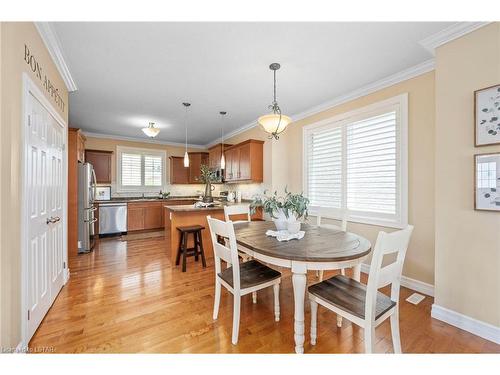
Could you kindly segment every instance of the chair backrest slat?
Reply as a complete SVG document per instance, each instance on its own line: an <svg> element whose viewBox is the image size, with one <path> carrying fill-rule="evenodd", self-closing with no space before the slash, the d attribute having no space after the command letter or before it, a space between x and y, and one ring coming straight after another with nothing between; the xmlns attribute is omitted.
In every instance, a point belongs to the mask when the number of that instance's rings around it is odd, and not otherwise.
<svg viewBox="0 0 500 375"><path fill-rule="evenodd" d="M222 271L221 266L221 259L232 265L233 273L234 290L240 289L240 276L239 261L235 235L233 223L230 221L225 222L211 217L212 216L207 216L207 220L209 227L214 251L215 265L215 269L216 275ZM221 237L225 239L225 244L221 244L218 240Z"/></svg>
<svg viewBox="0 0 500 375"><path fill-rule="evenodd" d="M225 221L231 221L231 216L236 215L246 215L246 220L241 220L233 221L233 223L248 222L252 221L251 220L250 209L250 205L248 204L240 204L236 205L224 206L224 209Z"/></svg>
<svg viewBox="0 0 500 375"><path fill-rule="evenodd" d="M339 209L337 210L328 209L328 213L332 216L331 212L334 212L334 216L333 220L340 220L341 221L340 225L324 224L323 221L324 218L329 218L326 209L319 208L314 212L316 213L317 225L322 227L336 229L345 232L347 231L347 221L348 211Z"/></svg>
<svg viewBox="0 0 500 375"><path fill-rule="evenodd" d="M383 232L379 232L373 253L367 287L367 291L365 309L365 314L366 318L374 319L377 293L378 289L391 284L391 300L398 303L401 277L402 270L405 257L413 229L413 225L408 225L405 229L390 233ZM396 260L388 265L382 266L384 255L388 254L396 254Z"/></svg>

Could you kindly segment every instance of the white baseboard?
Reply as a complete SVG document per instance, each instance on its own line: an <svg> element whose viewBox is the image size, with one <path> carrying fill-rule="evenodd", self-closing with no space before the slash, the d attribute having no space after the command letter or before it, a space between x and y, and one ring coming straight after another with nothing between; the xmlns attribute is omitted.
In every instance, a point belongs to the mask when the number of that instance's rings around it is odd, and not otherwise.
<svg viewBox="0 0 500 375"><path fill-rule="evenodd" d="M497 327L488 323L483 322L435 304L433 304L431 314L432 317L478 336L500 345L500 327Z"/></svg>
<svg viewBox="0 0 500 375"><path fill-rule="evenodd" d="M429 296L434 297L434 285L430 284L414 279L402 275L401 280L401 286L411 289L415 291ZM361 266L361 272L368 274L371 265L363 263Z"/></svg>

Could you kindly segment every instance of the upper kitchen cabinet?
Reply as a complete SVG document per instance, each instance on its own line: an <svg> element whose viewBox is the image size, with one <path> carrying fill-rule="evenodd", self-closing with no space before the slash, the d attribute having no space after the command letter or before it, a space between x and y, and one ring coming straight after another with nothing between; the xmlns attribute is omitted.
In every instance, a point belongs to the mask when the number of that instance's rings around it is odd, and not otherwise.
<svg viewBox="0 0 500 375"><path fill-rule="evenodd" d="M220 165L222 153L223 152L222 143L213 146L208 149L209 151L209 167L212 169L216 170L221 169L221 163ZM232 146L228 144L224 144L224 150Z"/></svg>
<svg viewBox="0 0 500 375"><path fill-rule="evenodd" d="M263 182L263 141L251 139L228 148L225 152L226 163L225 176L226 182Z"/></svg>
<svg viewBox="0 0 500 375"><path fill-rule="evenodd" d="M184 167L183 162L183 157L170 156L170 184L189 184L189 168Z"/></svg>
<svg viewBox="0 0 500 375"><path fill-rule="evenodd" d="M91 150L86 149L85 152L85 160L91 164L92 164L95 172L96 178L96 183L111 183L111 169L112 157L113 151Z"/></svg>
<svg viewBox="0 0 500 375"><path fill-rule="evenodd" d="M189 171L189 183L194 184L199 184L203 183L201 176L201 170L200 172L201 165L209 165L209 153L205 152L189 152L189 158L190 162Z"/></svg>

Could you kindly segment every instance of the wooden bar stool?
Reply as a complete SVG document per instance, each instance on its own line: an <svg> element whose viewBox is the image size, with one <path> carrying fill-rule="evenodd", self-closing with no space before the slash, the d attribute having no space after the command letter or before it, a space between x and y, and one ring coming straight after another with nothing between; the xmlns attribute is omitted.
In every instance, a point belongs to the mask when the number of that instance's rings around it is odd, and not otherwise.
<svg viewBox="0 0 500 375"><path fill-rule="evenodd" d="M182 255L182 272L186 272L186 258L191 256L195 256L195 261L198 261L199 256L201 256L202 262L203 267L206 268L206 263L203 246L201 232L206 228L200 225L194 225L192 226L185 226L177 227L177 229L180 233L178 249L176 259L176 265L179 265L180 261L181 253ZM188 236L191 232L193 235L194 243L194 247L188 249L187 246Z"/></svg>

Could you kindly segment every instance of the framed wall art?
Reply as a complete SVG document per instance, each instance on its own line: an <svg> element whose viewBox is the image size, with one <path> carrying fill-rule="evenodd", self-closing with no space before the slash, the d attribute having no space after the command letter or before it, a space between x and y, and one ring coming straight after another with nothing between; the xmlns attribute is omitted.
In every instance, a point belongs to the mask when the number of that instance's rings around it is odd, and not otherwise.
<svg viewBox="0 0 500 375"><path fill-rule="evenodd" d="M493 86L481 89L474 92L475 133L475 146L483 146L496 144L500 144L500 85Z"/></svg>
<svg viewBox="0 0 500 375"><path fill-rule="evenodd" d="M500 211L500 151L499 153L480 154L474 155L475 161L475 209L479 210Z"/></svg>

